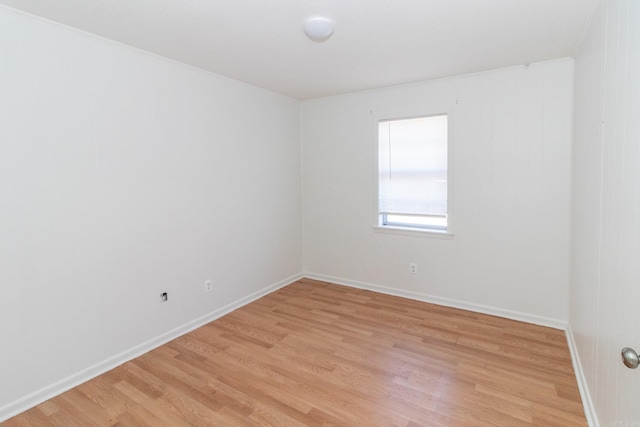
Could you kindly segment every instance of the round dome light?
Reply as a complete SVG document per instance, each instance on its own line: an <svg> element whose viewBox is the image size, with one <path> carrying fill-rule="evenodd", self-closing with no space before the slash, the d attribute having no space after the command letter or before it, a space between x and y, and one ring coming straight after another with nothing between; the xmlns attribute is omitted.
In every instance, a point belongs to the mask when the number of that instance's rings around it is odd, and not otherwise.
<svg viewBox="0 0 640 427"><path fill-rule="evenodd" d="M326 18L320 17L312 17L314 18L309 18L304 22L303 26L305 34L312 40L316 42L323 42L330 38L334 31L334 23L330 20Z"/></svg>

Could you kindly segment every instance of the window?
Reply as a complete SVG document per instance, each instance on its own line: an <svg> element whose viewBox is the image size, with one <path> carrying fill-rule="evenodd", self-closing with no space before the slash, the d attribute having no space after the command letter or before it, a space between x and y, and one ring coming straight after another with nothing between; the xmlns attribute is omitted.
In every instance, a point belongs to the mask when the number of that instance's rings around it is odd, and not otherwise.
<svg viewBox="0 0 640 427"><path fill-rule="evenodd" d="M448 233L450 229L448 198L449 189L448 180L448 114L440 114L428 116L410 118L383 120L378 122L379 151L378 156L378 226L392 228L405 228L443 233Z"/></svg>

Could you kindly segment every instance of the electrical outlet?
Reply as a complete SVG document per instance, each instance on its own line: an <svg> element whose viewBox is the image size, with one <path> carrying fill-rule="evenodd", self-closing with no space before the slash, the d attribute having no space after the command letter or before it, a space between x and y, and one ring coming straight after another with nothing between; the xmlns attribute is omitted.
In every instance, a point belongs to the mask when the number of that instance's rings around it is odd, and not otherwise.
<svg viewBox="0 0 640 427"><path fill-rule="evenodd" d="M212 281L210 280L206 280L204 283L204 289L205 293L211 292L212 290Z"/></svg>
<svg viewBox="0 0 640 427"><path fill-rule="evenodd" d="M161 293L160 297L162 302L166 302L168 299L168 293L166 292L162 293Z"/></svg>
<svg viewBox="0 0 640 427"><path fill-rule="evenodd" d="M417 274L417 264L413 263L410 263L410 273L413 274Z"/></svg>

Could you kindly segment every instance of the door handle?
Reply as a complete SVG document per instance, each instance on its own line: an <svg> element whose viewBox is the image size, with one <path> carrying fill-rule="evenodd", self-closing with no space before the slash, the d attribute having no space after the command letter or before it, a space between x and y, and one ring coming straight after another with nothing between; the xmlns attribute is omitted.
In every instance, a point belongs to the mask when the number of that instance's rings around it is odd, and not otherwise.
<svg viewBox="0 0 640 427"><path fill-rule="evenodd" d="M631 369L635 369L638 367L640 360L638 355L634 349L626 347L622 350L621 354L624 365Z"/></svg>

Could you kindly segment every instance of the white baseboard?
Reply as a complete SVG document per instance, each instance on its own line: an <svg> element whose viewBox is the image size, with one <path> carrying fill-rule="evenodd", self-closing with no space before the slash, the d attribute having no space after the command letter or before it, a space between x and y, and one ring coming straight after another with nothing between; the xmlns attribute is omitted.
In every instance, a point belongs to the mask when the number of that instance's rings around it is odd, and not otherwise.
<svg viewBox="0 0 640 427"><path fill-rule="evenodd" d="M308 272L305 272L303 276L308 278L352 287L425 302L450 307L457 308L480 313L492 315L505 318L563 330L567 329L568 323L565 321L513 311L447 298L432 295L424 293L409 291L363 282L346 279Z"/></svg>
<svg viewBox="0 0 640 427"><path fill-rule="evenodd" d="M569 326L565 332L570 352L579 390L588 424L591 427L600 427L595 409L584 373L571 327Z"/></svg>
<svg viewBox="0 0 640 427"><path fill-rule="evenodd" d="M129 349L57 382L43 388L0 408L0 423L66 391L102 374L126 362L142 355L158 347L206 324L302 278L303 274L296 274L260 290L180 326L161 335Z"/></svg>

